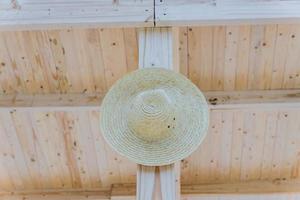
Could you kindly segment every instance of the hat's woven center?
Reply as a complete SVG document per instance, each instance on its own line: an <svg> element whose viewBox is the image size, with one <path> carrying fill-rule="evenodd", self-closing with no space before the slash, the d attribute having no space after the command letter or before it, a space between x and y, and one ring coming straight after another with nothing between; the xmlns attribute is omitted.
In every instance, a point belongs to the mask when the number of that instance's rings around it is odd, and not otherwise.
<svg viewBox="0 0 300 200"><path fill-rule="evenodd" d="M128 114L128 120L129 128L139 137L147 141L156 141L168 137L174 131L175 127L175 121L176 117L174 111L174 106L171 99L169 98L167 93L162 89L151 89L140 93L135 97L131 103Z"/></svg>

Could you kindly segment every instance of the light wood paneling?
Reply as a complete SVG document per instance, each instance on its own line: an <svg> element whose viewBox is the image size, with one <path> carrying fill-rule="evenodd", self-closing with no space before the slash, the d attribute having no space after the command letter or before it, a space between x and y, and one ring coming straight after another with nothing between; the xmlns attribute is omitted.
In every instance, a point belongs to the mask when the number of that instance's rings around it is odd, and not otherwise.
<svg viewBox="0 0 300 200"><path fill-rule="evenodd" d="M99 112L93 111L47 112L23 112L11 111L11 112L0 112L1 124L1 170L1 179L0 183L1 189L13 189L56 188L84 188L109 187L112 183L127 182L134 182L136 173L135 164L128 161L114 152L105 143L100 132L99 123Z"/></svg>
<svg viewBox="0 0 300 200"><path fill-rule="evenodd" d="M298 178L300 166L299 165L300 145L299 134L300 128L299 113L299 109L295 110L264 111L257 109L253 109L248 111L230 111L226 110L222 111L211 111L211 118L210 129L208 135L198 150L188 158L182 161L182 182L191 184L196 183L221 182L255 180L264 180Z"/></svg>
<svg viewBox="0 0 300 200"><path fill-rule="evenodd" d="M68 30L34 31L12 32L0 32L0 94L25 93L25 94L62 93L77 93L104 92L118 79L128 72L137 68L138 64L138 60L137 37L135 29L71 29Z"/></svg>
<svg viewBox="0 0 300 200"><path fill-rule="evenodd" d="M1 110L0 115L0 188L7 191L14 190L72 188L108 188L113 183L135 183L136 165L113 152L105 143L99 131L99 112L88 110L49 111L11 110ZM97 93L104 94L112 84L126 73L138 67L138 43L135 29L67 29L63 30L10 32L0 32L0 95L18 94L22 95L64 93ZM183 27L178 30L180 63L180 69L186 75L201 89L207 91L215 90L219 91L300 88L300 68L299 63L300 25L263 25L245 26L192 27ZM300 169L300 142L299 138L300 110L284 108L278 110L266 109L262 110L254 107L248 110L216 110L212 112L210 131L203 144L195 153L181 162L182 176L182 184L205 183L222 183L230 181L299 179Z"/></svg>
<svg viewBox="0 0 300 200"><path fill-rule="evenodd" d="M129 71L137 69L138 63L138 42L136 29L72 29L68 30L34 31L12 32L0 32L0 94L23 93L27 94L46 93L57 93L104 92L119 78ZM300 88L300 68L299 64L300 44L300 25L261 25L249 26L238 26L194 27L183 27L179 29L178 34L179 43L178 45L180 58L178 62L182 73L186 75L198 86L204 91L217 90L243 90Z"/></svg>
<svg viewBox="0 0 300 200"><path fill-rule="evenodd" d="M254 25L250 26L244 25L242 26L226 26L204 27L192 27L184 28L180 31L181 51L181 71L185 74L200 88L205 91L212 90L224 90L228 91L235 90L272 89L300 88L300 60L298 55L300 54L300 25Z"/></svg>
<svg viewBox="0 0 300 200"><path fill-rule="evenodd" d="M1 190L28 189L67 188L87 188L108 187L113 183L135 183L136 165L115 153L104 141L100 132L99 121L100 113L95 111L69 111L65 112L21 111L0 111L0 140L1 144L0 165L0 186ZM282 180L299 178L300 160L300 109L264 110L252 109L250 110L214 110L211 114L211 121L209 133L200 148L188 158L183 160L181 164L182 173L181 180L182 184L217 183L256 180Z"/></svg>

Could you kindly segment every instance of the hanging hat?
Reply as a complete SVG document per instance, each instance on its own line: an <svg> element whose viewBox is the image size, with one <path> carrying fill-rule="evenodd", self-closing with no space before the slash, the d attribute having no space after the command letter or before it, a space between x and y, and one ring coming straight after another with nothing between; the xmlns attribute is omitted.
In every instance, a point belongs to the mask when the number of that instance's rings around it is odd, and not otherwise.
<svg viewBox="0 0 300 200"><path fill-rule="evenodd" d="M101 129L105 139L111 146L115 150L122 155L139 164L151 166L159 166L173 163L186 157L192 153L200 144L204 138L207 132L209 118L207 102L205 98L198 88L184 76L168 70L156 68L148 68L135 71L125 76L114 84L106 95L101 106Z"/></svg>

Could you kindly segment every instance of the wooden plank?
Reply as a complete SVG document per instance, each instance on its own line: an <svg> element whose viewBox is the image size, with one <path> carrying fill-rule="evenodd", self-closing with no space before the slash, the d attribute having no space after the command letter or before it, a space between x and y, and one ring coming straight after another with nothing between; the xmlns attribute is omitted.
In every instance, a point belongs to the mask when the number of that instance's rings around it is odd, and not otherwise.
<svg viewBox="0 0 300 200"><path fill-rule="evenodd" d="M161 188L162 200L179 200L180 198L180 163L177 162L177 163L170 165L163 166L159 167L160 175L160 182Z"/></svg>
<svg viewBox="0 0 300 200"><path fill-rule="evenodd" d="M235 85L236 71L238 67L237 64L238 47L239 31L239 27L237 26L227 26L226 29L226 46L224 68L224 90L227 91L232 91L235 89Z"/></svg>
<svg viewBox="0 0 300 200"><path fill-rule="evenodd" d="M299 188L300 184L300 179L292 179L290 180L263 181L250 181L242 182L224 183L212 184L190 185L182 185L181 188L182 199L187 199L190 197L208 197L212 196L221 197L225 195L233 195L241 197L245 197L252 194L259 196L260 195L266 195L266 196L274 194L279 194L277 195L284 194L286 195L291 194L299 194L300 192ZM112 195L121 196L122 193L127 195L129 197L135 195L134 185L119 185L112 188Z"/></svg>
<svg viewBox="0 0 300 200"><path fill-rule="evenodd" d="M125 51L124 36L122 29L100 29L100 34L102 51L103 57L104 69L106 81L107 86L110 87L111 86L127 72L127 67Z"/></svg>
<svg viewBox="0 0 300 200"><path fill-rule="evenodd" d="M207 49L207 47L214 45L213 40L213 27L190 27L188 30L188 40L193 42L188 42L188 49L189 53L188 55L189 63L188 61L189 71L189 77L193 83L194 83L202 90L206 91L211 90L213 82L213 77L212 73L216 71L215 70L213 64L213 49Z"/></svg>
<svg viewBox="0 0 300 200"><path fill-rule="evenodd" d="M251 42L249 50L249 54L248 85L248 89L255 89L257 90L270 89L272 78L273 63L275 48L276 35L277 27L276 25L268 25L266 26L259 25L255 26L251 26Z"/></svg>
<svg viewBox="0 0 300 200"><path fill-rule="evenodd" d="M204 195L203 196L210 194L210 195L221 196L230 194L233 195L238 195L257 194L255 195L264 194L272 194L277 193L275 194L286 193L299 193L299 184L300 184L299 180L280 181L251 181L234 183L214 184L193 185L189 186L182 186L182 192L183 196L187 195L188 197L193 195L198 196Z"/></svg>
<svg viewBox="0 0 300 200"><path fill-rule="evenodd" d="M86 94L83 93L79 94L57 94L35 95L1 95L0 99L0 107L4 109L4 108L19 109L29 109L30 107L34 108L39 108L40 110L51 111L51 110L62 111L71 109L74 110L74 108L78 106L88 110L98 110L102 100L103 95L98 93L92 94Z"/></svg>
<svg viewBox="0 0 300 200"><path fill-rule="evenodd" d="M19 191L9 194L0 194L0 199L13 200L25 200L23 199L32 200L83 200L110 200L110 190L105 189L89 190L79 190L81 189L74 190L70 190L66 189L62 190L58 189L50 189L46 190Z"/></svg>
<svg viewBox="0 0 300 200"><path fill-rule="evenodd" d="M229 47L226 44L226 27L224 26L217 26L213 28L213 42L212 46L213 50L212 49L213 63L212 82L211 84L212 86L211 90L216 91L220 91L224 90L224 72L225 66L224 68L225 54L225 49Z"/></svg>
<svg viewBox="0 0 300 200"><path fill-rule="evenodd" d="M300 19L300 15L299 11L300 7L300 2L296 0L287 0L283 1L279 0L259 1L228 0L205 0L199 1L177 0L155 0L156 26L184 26L199 25L242 24L249 23L247 24L270 23L299 23Z"/></svg>
<svg viewBox="0 0 300 200"><path fill-rule="evenodd" d="M262 109L269 108L290 107L299 107L299 99L300 95L298 90L272 90L268 91L260 90L258 91L245 91L223 92L205 92L204 94L212 110L213 109L233 109L254 108L258 108Z"/></svg>
<svg viewBox="0 0 300 200"><path fill-rule="evenodd" d="M22 1L17 0L11 1L6 0L3 2L10 2L5 6L0 6L0 30L22 30L60 28L70 28L78 26L83 27L96 27L100 26L104 27L146 27L154 25L154 19L153 0L122 0L118 1L110 0L93 0L86 2L81 0L61 1L53 1L49 0L43 1L30 0Z"/></svg>
<svg viewBox="0 0 300 200"><path fill-rule="evenodd" d="M277 36L275 45L273 66L272 73L271 89L275 89L284 88L284 76L285 72L286 62L288 56L288 52L290 40L290 34L292 25L278 25L277 28Z"/></svg>
<svg viewBox="0 0 300 200"><path fill-rule="evenodd" d="M234 199L243 199L255 196L256 198L267 197L270 199L276 199L270 197L277 196L282 196L284 200L293 195L298 198L300 197L300 180L290 180L288 181L253 181L232 183L218 184L187 185L182 185L182 200L197 198L230 197L234 197ZM80 189L64 190L51 190L15 191L14 193L4 192L0 192L0 197L11 200L17 200L21 199L32 200L40 199L43 200L50 200L74 199L78 200L91 199L98 199L127 200L135 200L135 184L118 184L109 189L90 189L84 190Z"/></svg>
<svg viewBox="0 0 300 200"><path fill-rule="evenodd" d="M84 110L99 111L100 109L103 94L95 93L88 94L82 93L80 94L56 94L34 95L0 95L0 110L11 110L15 109L20 110L58 111ZM222 92L203 92L211 109L217 110L228 109L259 108L267 108L300 107L300 90L294 90L276 90L266 91L262 90L256 91L242 91Z"/></svg>
<svg viewBox="0 0 300 200"><path fill-rule="evenodd" d="M250 49L251 35L251 26L247 25L243 25L245 26L239 26L239 31L238 46L237 59L236 57L237 62L236 66L238 66L236 69L235 88L235 90L244 90L246 89L248 84L249 56Z"/></svg>
<svg viewBox="0 0 300 200"><path fill-rule="evenodd" d="M243 140L244 119L244 115L243 111L242 111L236 110L238 111L234 111L233 115L233 125L231 149L230 155L231 155L230 177L229 180L232 182L236 182L240 180L241 172L241 167L242 161L241 163L242 158Z"/></svg>
<svg viewBox="0 0 300 200"><path fill-rule="evenodd" d="M139 30L139 68L155 67L159 67L167 69L172 69L173 61L173 56L172 58L173 52L172 41L173 37L172 36L172 32L171 28L145 28Z"/></svg>
<svg viewBox="0 0 300 200"><path fill-rule="evenodd" d="M152 167L148 166L138 165L137 176L137 199L140 200L144 199L145 200L152 200L155 187L154 188L155 178L155 171L156 167Z"/></svg>

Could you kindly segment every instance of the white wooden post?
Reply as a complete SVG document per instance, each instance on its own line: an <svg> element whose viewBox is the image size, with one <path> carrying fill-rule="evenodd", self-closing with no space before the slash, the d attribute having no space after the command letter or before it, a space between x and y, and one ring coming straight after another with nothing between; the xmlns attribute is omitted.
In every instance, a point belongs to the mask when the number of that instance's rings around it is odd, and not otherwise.
<svg viewBox="0 0 300 200"><path fill-rule="evenodd" d="M139 30L139 68L158 67L178 71L179 67L178 68L176 45L177 38L173 39L178 35L176 29L168 28L145 28ZM139 165L137 175L137 200L180 200L180 163L173 164L159 167L151 167Z"/></svg>

